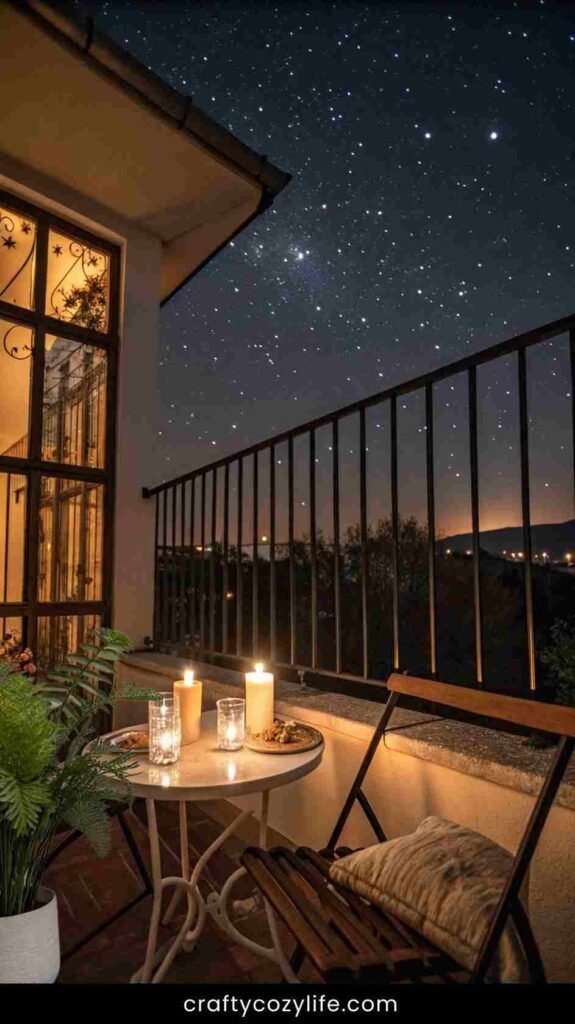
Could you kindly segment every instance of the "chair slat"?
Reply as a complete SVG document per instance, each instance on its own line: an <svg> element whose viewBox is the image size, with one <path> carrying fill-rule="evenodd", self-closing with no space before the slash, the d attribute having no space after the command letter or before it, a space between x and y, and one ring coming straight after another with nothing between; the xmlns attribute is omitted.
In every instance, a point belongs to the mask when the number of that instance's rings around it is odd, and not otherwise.
<svg viewBox="0 0 575 1024"><path fill-rule="evenodd" d="M387 681L387 689L392 692L418 698L493 719L522 726L529 729L539 730L560 736L575 738L575 708L556 705L488 692L406 675L392 674Z"/></svg>
<svg viewBox="0 0 575 1024"><path fill-rule="evenodd" d="M335 891L329 888L326 880L286 847L282 849L278 859L289 861L294 869L302 875L312 890L321 900L322 907L331 919L332 923L340 932L353 949L362 957L367 957L375 963L381 964L386 957L386 952L382 946L362 923L353 913L347 899L347 893L341 897L337 895Z"/></svg>
<svg viewBox="0 0 575 1024"><path fill-rule="evenodd" d="M412 937L400 922L388 917L378 907L363 901L355 893L332 882L339 893L344 893L347 901L354 910L385 944L386 948L414 948L416 944ZM304 847L298 849L297 854L299 858L309 861L325 879L329 879L329 862L310 848Z"/></svg>
<svg viewBox="0 0 575 1024"><path fill-rule="evenodd" d="M269 861L262 857L263 851L256 848L248 848L241 854L241 862L257 884L264 896L282 919L296 940L305 950L317 969L325 976L341 976L341 980L352 979L354 973L350 963L334 955L333 951L322 939L318 932L298 910L287 895L282 886L269 870Z"/></svg>

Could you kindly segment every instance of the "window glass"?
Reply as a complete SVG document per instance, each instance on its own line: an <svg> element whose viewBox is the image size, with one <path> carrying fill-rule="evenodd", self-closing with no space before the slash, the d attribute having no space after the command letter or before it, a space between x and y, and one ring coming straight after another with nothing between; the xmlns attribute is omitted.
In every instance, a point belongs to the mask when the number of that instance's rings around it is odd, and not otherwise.
<svg viewBox="0 0 575 1024"><path fill-rule="evenodd" d="M38 621L38 648L35 654L38 670L47 671L63 661L67 653L77 651L82 643L89 642L94 639L101 624L100 616L94 615L59 615L61 616L40 617Z"/></svg>
<svg viewBox="0 0 575 1024"><path fill-rule="evenodd" d="M103 469L105 452L106 355L102 350L53 335L47 335L44 386L42 456L44 460Z"/></svg>
<svg viewBox="0 0 575 1024"><path fill-rule="evenodd" d="M46 300L45 311L48 315L66 322L101 332L106 332L108 328L109 310L109 257L106 253L51 228L49 234Z"/></svg>
<svg viewBox="0 0 575 1024"><path fill-rule="evenodd" d="M101 600L102 594L103 489L101 484L43 476L41 482L38 595L39 601L77 602Z"/></svg>
<svg viewBox="0 0 575 1024"><path fill-rule="evenodd" d="M35 262L36 252L36 223L34 219L11 210L0 204L0 300L28 309L33 308Z"/></svg>
<svg viewBox="0 0 575 1024"><path fill-rule="evenodd" d="M0 318L0 385L2 389L2 396L0 406L0 455L23 457L28 456L28 440L32 357L34 333L31 327Z"/></svg>
<svg viewBox="0 0 575 1024"><path fill-rule="evenodd" d="M24 475L1 472L0 477L0 604L22 602L24 594L24 563L27 479Z"/></svg>

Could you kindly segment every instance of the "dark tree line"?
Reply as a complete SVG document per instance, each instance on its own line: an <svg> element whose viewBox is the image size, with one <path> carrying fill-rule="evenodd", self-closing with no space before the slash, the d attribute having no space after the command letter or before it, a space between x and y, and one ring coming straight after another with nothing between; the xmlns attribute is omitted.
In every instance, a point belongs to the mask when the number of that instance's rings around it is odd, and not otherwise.
<svg viewBox="0 0 575 1024"><path fill-rule="evenodd" d="M159 554L157 588L159 601L158 640L169 648L201 647L202 618L205 650L213 634L215 651L222 651L224 608L227 616L228 652L236 654L240 603L241 654L251 656L255 606L257 610L257 656L265 661L270 651L270 547L262 545L257 557L257 600L254 605L254 550L229 547L226 573L221 545L202 552L169 548ZM528 686L524 605L524 567L481 552L481 591L486 684L518 693ZM438 677L461 684L472 684L476 681L472 557L447 553L441 541L435 544ZM399 668L424 675L430 674L430 590L427 528L412 517L400 519L398 535ZM288 545L280 544L275 547L276 662L289 662L292 624L295 629L295 661L302 665L311 665L312 622L312 548L308 537L293 542L291 567ZM393 668L393 621L394 545L391 519L385 518L368 527L366 542L369 676L384 679ZM339 574L342 672L363 674L362 551L358 525L348 528L339 544ZM315 557L319 667L328 670L336 669L335 558L333 539L320 532L316 538ZM567 616L572 608L575 583L571 577L548 566L532 566L537 655L548 645L552 623ZM291 621L290 578L295 588L295 618ZM547 670L542 662L538 668L543 679Z"/></svg>

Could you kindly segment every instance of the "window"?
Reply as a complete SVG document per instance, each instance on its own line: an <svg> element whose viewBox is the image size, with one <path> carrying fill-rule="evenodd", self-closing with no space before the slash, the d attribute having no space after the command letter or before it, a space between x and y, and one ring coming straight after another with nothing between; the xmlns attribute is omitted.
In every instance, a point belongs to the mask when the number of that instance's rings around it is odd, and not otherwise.
<svg viewBox="0 0 575 1024"><path fill-rule="evenodd" d="M43 669L59 660L99 625L110 623L114 445L115 377L118 344L119 250L113 245L24 202L0 191L0 496L0 659L15 637L34 651Z"/></svg>

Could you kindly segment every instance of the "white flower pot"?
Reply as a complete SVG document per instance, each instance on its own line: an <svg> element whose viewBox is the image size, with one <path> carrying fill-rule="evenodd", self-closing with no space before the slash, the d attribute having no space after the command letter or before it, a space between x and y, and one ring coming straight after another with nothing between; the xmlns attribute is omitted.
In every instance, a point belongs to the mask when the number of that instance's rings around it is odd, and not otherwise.
<svg viewBox="0 0 575 1024"><path fill-rule="evenodd" d="M56 895L50 890L41 886L38 891L38 901L42 904L36 909L19 915L7 917L0 917L0 984L15 983L27 984L32 983L52 983L56 980L60 967L60 952L57 901Z"/></svg>

